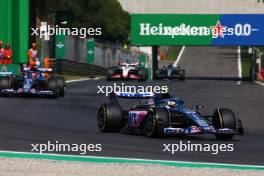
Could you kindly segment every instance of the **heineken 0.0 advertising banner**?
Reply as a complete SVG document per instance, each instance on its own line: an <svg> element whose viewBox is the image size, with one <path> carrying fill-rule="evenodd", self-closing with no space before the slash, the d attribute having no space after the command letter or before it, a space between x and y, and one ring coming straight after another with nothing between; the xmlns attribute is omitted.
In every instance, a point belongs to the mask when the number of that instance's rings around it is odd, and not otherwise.
<svg viewBox="0 0 264 176"><path fill-rule="evenodd" d="M256 45L264 45L264 14L225 14L221 15L213 14L132 14L131 35L131 41L132 45Z"/></svg>

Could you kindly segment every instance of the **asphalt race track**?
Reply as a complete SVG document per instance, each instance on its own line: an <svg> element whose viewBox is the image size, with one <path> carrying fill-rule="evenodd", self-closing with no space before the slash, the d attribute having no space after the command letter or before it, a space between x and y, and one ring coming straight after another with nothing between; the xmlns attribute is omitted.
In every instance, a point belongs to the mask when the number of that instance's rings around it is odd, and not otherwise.
<svg viewBox="0 0 264 176"><path fill-rule="evenodd" d="M103 152L90 152L86 155L100 156L125 157L170 160L176 160L244 164L264 165L264 159L263 155L264 151L264 132L263 128L264 122L263 109L264 91L264 87L256 84L244 82L238 85L236 81L191 80L181 81L156 81L143 83L133 82L125 82L126 85L134 85L138 84L151 85L168 85L170 93L183 98L189 107L199 104L205 105L207 113L212 113L214 109L220 106L227 107L233 109L244 125L246 134L243 136L236 136L232 141L221 141L215 140L214 136L197 136L181 138L175 138L169 137L162 139L155 139L142 136L131 135L116 133L99 133L97 126L97 112L100 104L108 101L105 95L96 93L98 90L97 86L108 85L113 85L115 82L107 82L104 80L91 80L68 84L66 97L57 99L29 98L20 98L14 97L0 98L0 150L19 151L31 152L31 144L45 144L49 141L59 141L60 143L97 144L102 144ZM184 142L198 143L221 144L219 143L234 144L234 152L221 152L216 155L206 152L177 152L173 156L168 152L163 152L163 144L178 144L181 139ZM127 99L124 104L131 106L137 103L133 99L129 104ZM65 154L79 154L66 152Z"/></svg>
<svg viewBox="0 0 264 176"><path fill-rule="evenodd" d="M104 95L96 95L97 85L111 84L101 80L97 81L89 81L78 83L73 83L68 86L67 96L56 100L31 98L26 99L22 98L0 98L1 113L0 120L0 150L24 151L30 152L31 148L30 143L47 143L48 140L53 141L58 141L62 143L98 143L102 144L103 152L91 152L87 155L128 157L158 159L197 161L252 164L264 164L263 152L264 152L263 110L264 88L260 86L246 83L237 86L235 82L213 81L188 81L184 82L178 81L168 83L172 93L183 98L189 106L197 104L204 104L208 112L213 112L214 108L219 106L230 107L236 112L238 117L242 119L246 130L246 136L237 136L231 141L216 141L213 136L207 136L184 138L151 139L143 136L137 136L122 134L103 134L98 131L96 118L98 106L108 100ZM209 153L197 152L178 152L174 155L162 151L162 144L171 144L178 143L181 140L190 140L194 143L233 143L235 147L235 152L224 152L217 155L213 155ZM166 84L166 82L156 82L161 85ZM147 84L155 84L153 83L144 83Z"/></svg>
<svg viewBox="0 0 264 176"><path fill-rule="evenodd" d="M203 46L199 47L193 47L187 46L178 65L186 69L186 77L190 79L217 79L224 80L222 79L231 80L237 79L238 75L238 66L237 59L238 55L237 53L238 47L207 47Z"/></svg>

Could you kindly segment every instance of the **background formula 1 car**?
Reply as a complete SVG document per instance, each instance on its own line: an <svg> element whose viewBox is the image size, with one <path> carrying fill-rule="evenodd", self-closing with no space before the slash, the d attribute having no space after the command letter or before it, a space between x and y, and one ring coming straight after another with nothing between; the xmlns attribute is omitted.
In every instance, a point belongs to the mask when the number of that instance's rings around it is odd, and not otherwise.
<svg viewBox="0 0 264 176"><path fill-rule="evenodd" d="M29 95L44 96L56 98L60 96L61 97L65 96L64 95L65 89L65 81L63 77L57 77L53 76L53 72L51 68L36 68L32 69L28 68L23 68L22 72L21 70L21 75L17 76L13 75L12 72L1 72L0 83L0 95L2 96L13 95Z"/></svg>
<svg viewBox="0 0 264 176"><path fill-rule="evenodd" d="M199 106L196 110L189 109L184 106L184 101L176 97L172 97L168 94L148 95L150 94L136 94L118 93L110 96L110 103L102 104L98 113L98 125L101 132L117 132L123 129L128 133L141 134L151 137L161 137L165 135L190 135L211 134L216 136L216 138L225 140L232 139L234 135L241 135L244 133L241 121L237 118L232 110L225 108L217 108L213 115L202 115L199 111ZM149 98L147 103L143 104L139 104L124 111L118 101L117 97L134 98Z"/></svg>
<svg viewBox="0 0 264 176"><path fill-rule="evenodd" d="M173 65L169 64L171 65L165 66L162 68L156 71L156 79L176 79L185 80L185 70L180 67L173 67Z"/></svg>
<svg viewBox="0 0 264 176"><path fill-rule="evenodd" d="M145 81L147 78L147 71L145 68L141 68L139 63L122 63L118 65L120 66L112 67L108 68L107 73L107 80L111 80L128 79L137 80L141 81Z"/></svg>

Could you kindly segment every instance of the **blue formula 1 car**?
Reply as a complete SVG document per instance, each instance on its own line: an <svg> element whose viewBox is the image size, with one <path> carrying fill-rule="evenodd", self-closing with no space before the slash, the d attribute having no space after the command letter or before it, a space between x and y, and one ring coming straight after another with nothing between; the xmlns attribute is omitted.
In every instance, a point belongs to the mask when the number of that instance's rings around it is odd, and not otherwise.
<svg viewBox="0 0 264 176"><path fill-rule="evenodd" d="M170 80L174 79L185 80L185 70L180 67L179 66L175 67L171 64L167 66L165 66L162 68L157 70L156 73L155 78L158 79L170 79Z"/></svg>
<svg viewBox="0 0 264 176"><path fill-rule="evenodd" d="M12 72L0 72L1 77L0 78L0 95L2 96L15 95L27 96L25 95L49 97L55 98L64 96L65 86L65 82L63 77L57 77L53 76L53 72L51 68L32 68L34 69L27 68L23 68L20 75L19 76L15 76Z"/></svg>
<svg viewBox="0 0 264 176"><path fill-rule="evenodd" d="M241 120L237 118L232 110L225 108L217 108L213 115L203 115L199 112L199 108L203 108L201 106L197 106L195 110L189 109L184 106L184 100L174 97L173 97L168 94L159 94L155 95L147 94L139 94L118 93L110 95L110 103L102 104L98 113L98 125L101 132L117 132L122 129L126 132L146 135L150 137L161 137L167 135L190 135L211 134L216 136L216 138L225 140L232 139L234 135L242 135L244 132L242 125ZM128 98L149 99L146 103L136 105L127 110L123 110L117 99L119 97Z"/></svg>

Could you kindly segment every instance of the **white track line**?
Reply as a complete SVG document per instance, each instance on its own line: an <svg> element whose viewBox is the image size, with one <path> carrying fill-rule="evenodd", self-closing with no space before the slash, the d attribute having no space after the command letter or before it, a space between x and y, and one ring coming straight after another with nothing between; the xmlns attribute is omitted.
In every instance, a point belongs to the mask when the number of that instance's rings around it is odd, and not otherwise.
<svg viewBox="0 0 264 176"><path fill-rule="evenodd" d="M232 164L218 163L202 162L198 162L180 161L162 160L148 159L136 158L110 157L96 156L78 155L70 155L62 154L44 153L42 154L30 152L22 152L10 151L0 150L0 153L5 153L20 154L24 154L44 156L56 156L60 157L77 158L90 158L107 159L117 159L135 161L142 161L159 162L176 163L180 163L193 164L200 164L215 165L230 166L247 167L263 168L263 166L261 165L256 165L238 164Z"/></svg>
<svg viewBox="0 0 264 176"><path fill-rule="evenodd" d="M264 86L264 83L263 82L255 81L255 83L259 85Z"/></svg>
<svg viewBox="0 0 264 176"><path fill-rule="evenodd" d="M82 81L93 80L97 80L100 78L86 78L82 79L70 80L66 81L66 83L80 82Z"/></svg>
<svg viewBox="0 0 264 176"><path fill-rule="evenodd" d="M185 49L185 47L184 45L181 49L181 50L176 60L173 65L174 67L178 66L178 64L180 60Z"/></svg>
<svg viewBox="0 0 264 176"><path fill-rule="evenodd" d="M241 80L242 76L242 72L241 57L241 48L239 45L237 52L238 56L237 60L238 66L238 78L240 78ZM238 81L237 83L238 85L241 84L241 81Z"/></svg>

